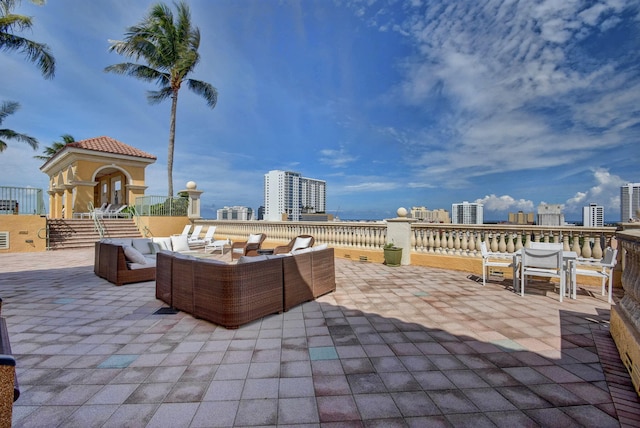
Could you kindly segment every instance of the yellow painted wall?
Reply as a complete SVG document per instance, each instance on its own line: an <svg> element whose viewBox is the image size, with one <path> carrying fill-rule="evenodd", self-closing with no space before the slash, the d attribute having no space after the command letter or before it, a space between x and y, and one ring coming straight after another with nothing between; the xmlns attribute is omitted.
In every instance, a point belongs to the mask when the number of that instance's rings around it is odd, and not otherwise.
<svg viewBox="0 0 640 428"><path fill-rule="evenodd" d="M4 232L9 231L9 249L0 249L0 253L37 252L46 250L46 218L36 215L0 215L0 231ZM42 238L37 237L39 232Z"/></svg>
<svg viewBox="0 0 640 428"><path fill-rule="evenodd" d="M152 217L140 217L140 221L138 227L142 235L142 236L155 237L167 237L172 235L181 233L185 225L193 223L186 217L169 217L156 216Z"/></svg>

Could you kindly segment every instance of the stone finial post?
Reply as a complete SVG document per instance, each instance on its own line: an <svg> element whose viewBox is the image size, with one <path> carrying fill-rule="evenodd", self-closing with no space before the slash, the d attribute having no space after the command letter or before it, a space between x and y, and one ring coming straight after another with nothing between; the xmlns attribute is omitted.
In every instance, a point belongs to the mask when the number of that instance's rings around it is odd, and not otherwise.
<svg viewBox="0 0 640 428"><path fill-rule="evenodd" d="M187 189L180 191L186 193L187 193L189 202L188 205L188 210L187 214L189 219L201 219L200 210L200 195L204 192L196 189L197 185L194 181L190 181L186 183Z"/></svg>
<svg viewBox="0 0 640 428"><path fill-rule="evenodd" d="M401 265L411 265L411 227L412 219L407 218L407 210L401 206L397 211L398 217L386 220L387 224L387 243L393 243L394 245L403 249L402 256Z"/></svg>

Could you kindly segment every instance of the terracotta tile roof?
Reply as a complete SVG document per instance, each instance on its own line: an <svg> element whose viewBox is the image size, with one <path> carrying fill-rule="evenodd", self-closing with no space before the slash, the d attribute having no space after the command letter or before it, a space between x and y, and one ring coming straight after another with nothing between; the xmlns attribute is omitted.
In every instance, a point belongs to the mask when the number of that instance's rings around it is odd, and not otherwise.
<svg viewBox="0 0 640 428"><path fill-rule="evenodd" d="M105 136L98 137L87 139L68 144L67 147L72 147L101 152L132 156L157 160L157 157L109 137Z"/></svg>

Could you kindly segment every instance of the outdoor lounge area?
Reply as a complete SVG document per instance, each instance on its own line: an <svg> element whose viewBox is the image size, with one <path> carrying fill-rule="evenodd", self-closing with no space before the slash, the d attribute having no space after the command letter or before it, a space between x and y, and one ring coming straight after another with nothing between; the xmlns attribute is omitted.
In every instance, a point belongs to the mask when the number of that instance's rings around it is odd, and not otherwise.
<svg viewBox="0 0 640 428"><path fill-rule="evenodd" d="M513 291L511 280L489 280L483 288L481 278L464 272L416 266L388 267L380 263L335 259L336 292L230 330L181 312L174 313L155 297L155 281L140 282L117 287L94 274L94 250L89 249L36 253L2 254L0 266L0 291L20 387L20 397L13 406L14 427L57 426L108 427L315 426L505 426L639 426L640 403L609 333L610 306L598 286L579 286L576 298L560 302L552 284L531 281L525 299Z"/></svg>

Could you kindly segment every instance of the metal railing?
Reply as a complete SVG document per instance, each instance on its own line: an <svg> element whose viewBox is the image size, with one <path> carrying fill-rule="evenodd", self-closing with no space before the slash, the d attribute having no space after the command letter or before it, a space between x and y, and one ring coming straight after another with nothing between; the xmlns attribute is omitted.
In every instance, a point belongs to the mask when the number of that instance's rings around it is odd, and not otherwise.
<svg viewBox="0 0 640 428"><path fill-rule="evenodd" d="M44 193L42 189L32 188L8 187L0 186L0 215L45 215L46 213L43 195Z"/></svg>
<svg viewBox="0 0 640 428"><path fill-rule="evenodd" d="M95 208L92 202L89 202L88 205L89 214L92 219L93 219L94 225L95 230L97 231L101 239L104 238L105 232L104 225L102 222L100 217L95 214Z"/></svg>
<svg viewBox="0 0 640 428"><path fill-rule="evenodd" d="M134 206L137 213L141 216L187 216L188 204L188 199L180 197L172 198L166 196L148 195L147 196L137 197Z"/></svg>

